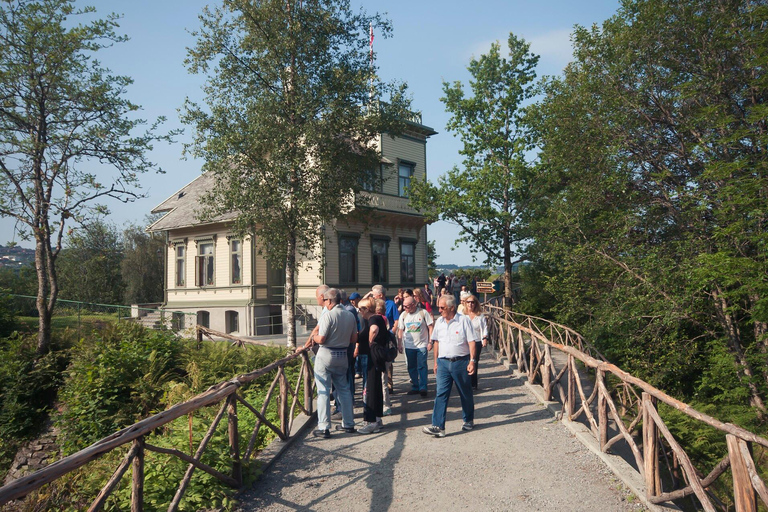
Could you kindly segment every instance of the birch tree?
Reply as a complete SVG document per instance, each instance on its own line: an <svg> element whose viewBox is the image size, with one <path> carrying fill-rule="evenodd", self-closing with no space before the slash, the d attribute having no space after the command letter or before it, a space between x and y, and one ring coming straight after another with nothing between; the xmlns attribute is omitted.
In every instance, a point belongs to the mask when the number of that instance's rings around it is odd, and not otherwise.
<svg viewBox="0 0 768 512"><path fill-rule="evenodd" d="M195 128L195 140L186 150L205 160L204 171L217 175L216 184L205 199L204 217L236 211L233 229L242 235L255 235L260 252L275 265L285 265L285 293L288 316L288 346L295 346L296 270L305 257L313 258L322 240L321 226L352 210L364 208L366 199L359 191L374 184L381 157L374 142L382 131L395 135L402 131L407 105L402 86L381 83L375 75L369 43L371 30L386 36L391 32L390 23L377 14L353 13L348 0L225 0L220 8L206 8L201 15L196 45L188 51L187 65L191 73L207 74L204 105L187 100L182 119ZM388 95L389 103L378 101Z"/></svg>
<svg viewBox="0 0 768 512"><path fill-rule="evenodd" d="M160 136L155 134L156 123L142 134L134 133L146 122L136 116L137 106L123 96L132 79L114 75L94 58L95 52L127 39L115 33L119 18L112 14L103 19L94 19L94 8L76 8L72 0L3 0L0 4L0 215L14 219L21 236L35 241L35 263L38 281L36 304L39 316L37 352L41 355L49 350L51 338L51 320L59 290L55 262L61 250L65 227L108 212L102 200L132 201L141 196L138 190L140 174L155 167L145 156L155 140L168 139L172 134Z"/></svg>

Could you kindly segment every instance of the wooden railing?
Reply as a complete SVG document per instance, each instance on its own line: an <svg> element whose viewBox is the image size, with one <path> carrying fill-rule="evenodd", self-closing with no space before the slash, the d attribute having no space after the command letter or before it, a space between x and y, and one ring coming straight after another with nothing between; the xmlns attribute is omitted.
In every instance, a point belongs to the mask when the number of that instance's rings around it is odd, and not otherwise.
<svg viewBox="0 0 768 512"><path fill-rule="evenodd" d="M32 474L14 481L0 489L0 505L21 497L76 470L110 451L129 445L124 458L88 509L92 511L100 510L129 468L132 468L131 511L143 511L144 454L147 450L177 457L189 465L168 508L169 512L177 510L196 468L206 472L230 487L239 488L243 485L242 468L255 453L255 446L261 427L269 428L282 440L288 440L292 432L296 408L307 415L312 415L314 387L313 371L307 352L303 350L278 360L262 368L215 385L189 400L142 420ZM156 429L190 413L220 403L218 412L192 457L176 449L163 448L147 443L145 437ZM225 413L227 417L227 424L232 469L231 474L224 474L200 461ZM249 403L238 391L246 385L276 370L276 374L260 409ZM238 421L238 403L257 417L246 451L241 455ZM303 361L294 387L290 385L285 369L286 365L299 358ZM279 424L275 425L266 416L268 407L276 391ZM303 388L303 396L300 401L300 392Z"/></svg>
<svg viewBox="0 0 768 512"><path fill-rule="evenodd" d="M738 426L720 421L697 410L611 364L578 333L559 324L486 305L494 348L498 356L517 366L519 371L526 374L529 382L542 385L547 401L556 393L562 406L561 416L573 421L585 420L602 451L609 452L618 442L626 444L645 483L646 498L652 503L659 504L695 495L700 507L709 512L728 509L728 505L714 495L710 488L729 467L732 471L733 495L730 499L737 512L757 511L757 495L768 508L768 489L759 474L752 455L753 448L768 449L768 440ZM657 407L661 402L721 432L727 444L727 454L707 474L698 471L691 459L660 416ZM585 391L586 383L594 385L588 397ZM594 372L593 380L583 378L588 371ZM616 432L610 439L609 432Z"/></svg>

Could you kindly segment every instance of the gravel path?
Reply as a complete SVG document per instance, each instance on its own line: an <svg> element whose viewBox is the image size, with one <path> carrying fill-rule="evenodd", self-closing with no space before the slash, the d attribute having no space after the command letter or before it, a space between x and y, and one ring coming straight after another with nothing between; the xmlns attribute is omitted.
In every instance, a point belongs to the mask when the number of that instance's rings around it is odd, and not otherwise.
<svg viewBox="0 0 768 512"><path fill-rule="evenodd" d="M463 433L459 399L454 388L449 405L445 438L440 439L422 434L421 427L430 424L435 380L430 376L430 395L426 398L404 394L410 387L403 357L395 363L395 389L400 392L392 397L394 415L385 418L381 433L368 435L335 433L331 439L313 438L311 433L296 442L251 489L241 496L241 511L405 511L409 512L466 510L499 511L629 511L646 510L621 485L606 466L549 414L523 386L523 382L483 353L480 370L480 391L475 394L475 430ZM362 423L362 409L356 408L356 418Z"/></svg>

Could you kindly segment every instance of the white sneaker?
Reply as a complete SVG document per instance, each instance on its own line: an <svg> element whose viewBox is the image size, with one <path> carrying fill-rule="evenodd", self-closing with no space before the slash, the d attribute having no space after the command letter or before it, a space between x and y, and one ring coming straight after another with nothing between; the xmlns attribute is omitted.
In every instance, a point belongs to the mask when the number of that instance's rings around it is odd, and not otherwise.
<svg viewBox="0 0 768 512"><path fill-rule="evenodd" d="M380 426L378 422L371 422L360 428L356 431L361 434L367 434L376 433L380 431Z"/></svg>
<svg viewBox="0 0 768 512"><path fill-rule="evenodd" d="M383 416L387 416L392 415L392 411L391 408L384 408L383 412Z"/></svg>
<svg viewBox="0 0 768 512"><path fill-rule="evenodd" d="M444 429L441 429L437 426L431 425L433 426L427 426L423 427L422 432L428 435L432 435L438 438L445 438L445 433Z"/></svg>

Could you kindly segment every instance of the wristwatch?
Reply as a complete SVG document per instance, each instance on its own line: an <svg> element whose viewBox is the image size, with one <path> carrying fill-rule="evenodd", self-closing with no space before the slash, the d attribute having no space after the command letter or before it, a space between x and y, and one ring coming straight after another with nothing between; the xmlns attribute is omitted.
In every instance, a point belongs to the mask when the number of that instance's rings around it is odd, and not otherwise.
<svg viewBox="0 0 768 512"><path fill-rule="evenodd" d="M477 360L475 359L470 359L470 362L477 362Z"/></svg>

